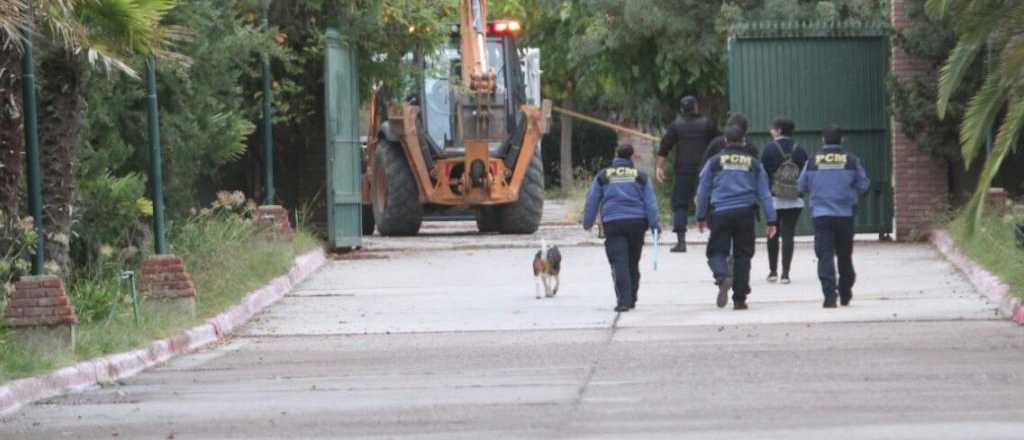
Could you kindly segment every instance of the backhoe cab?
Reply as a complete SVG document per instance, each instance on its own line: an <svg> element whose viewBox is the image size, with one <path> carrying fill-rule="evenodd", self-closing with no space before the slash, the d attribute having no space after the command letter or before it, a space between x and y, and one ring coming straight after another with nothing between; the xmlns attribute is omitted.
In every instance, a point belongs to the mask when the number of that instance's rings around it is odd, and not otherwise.
<svg viewBox="0 0 1024 440"><path fill-rule="evenodd" d="M486 22L486 0L462 0L460 25L453 26L451 42L436 53L416 54L413 58L423 73L411 82L415 88L401 104L387 106L384 97L375 97L371 105L363 199L381 235L413 235L418 232L425 214L452 207L467 208L474 211L479 231L529 235L539 228L543 204L543 172L539 144L550 114L550 102L539 102L539 93L527 94L526 77L536 78L539 73L537 62L524 63L515 42L521 26L515 21ZM373 224L364 224L364 233L371 232ZM529 66L537 72L524 72L524 66Z"/></svg>

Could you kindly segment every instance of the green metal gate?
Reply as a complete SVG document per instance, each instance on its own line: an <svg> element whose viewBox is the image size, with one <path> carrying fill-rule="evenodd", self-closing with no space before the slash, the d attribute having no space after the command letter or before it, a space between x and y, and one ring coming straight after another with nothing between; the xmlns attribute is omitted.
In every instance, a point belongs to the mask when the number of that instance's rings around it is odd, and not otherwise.
<svg viewBox="0 0 1024 440"><path fill-rule="evenodd" d="M770 141L769 129L773 118L788 114L796 123L795 140L811 154L821 145L821 129L833 123L838 124L846 134L845 147L861 158L871 182L871 188L859 203L856 224L857 233L890 233L892 229L893 203L892 199L890 122L886 81L889 70L889 39L882 26L863 26L840 29L833 27L812 28L805 25L773 25L750 26L735 29L729 44L729 110L746 113L750 119L750 140L761 148ZM798 232L805 235L813 231L806 208Z"/></svg>
<svg viewBox="0 0 1024 440"><path fill-rule="evenodd" d="M327 199L329 242L332 248L356 248L361 246L362 223L361 170L362 147L359 138L359 104L357 63L354 48L342 46L338 31L328 28L325 68L325 93L327 180Z"/></svg>

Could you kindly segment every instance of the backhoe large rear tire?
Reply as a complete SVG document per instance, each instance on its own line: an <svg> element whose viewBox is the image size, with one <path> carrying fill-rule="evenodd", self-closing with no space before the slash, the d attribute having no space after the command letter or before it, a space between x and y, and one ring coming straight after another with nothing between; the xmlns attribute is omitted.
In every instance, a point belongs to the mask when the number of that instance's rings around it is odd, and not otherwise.
<svg viewBox="0 0 1024 440"><path fill-rule="evenodd" d="M485 206L476 210L475 217L479 232L486 233L501 232L501 207L495 207Z"/></svg>
<svg viewBox="0 0 1024 440"><path fill-rule="evenodd" d="M539 228L543 212L544 196L544 177L543 164L539 149L535 151L519 192L519 201L501 207L500 226L501 232L505 234L534 234Z"/></svg>
<svg viewBox="0 0 1024 440"><path fill-rule="evenodd" d="M374 164L374 178L371 184L373 195L373 214L377 230L383 236L405 236L417 234L421 226L424 213L423 206L419 201L419 190L410 166L399 145L383 142L376 149Z"/></svg>

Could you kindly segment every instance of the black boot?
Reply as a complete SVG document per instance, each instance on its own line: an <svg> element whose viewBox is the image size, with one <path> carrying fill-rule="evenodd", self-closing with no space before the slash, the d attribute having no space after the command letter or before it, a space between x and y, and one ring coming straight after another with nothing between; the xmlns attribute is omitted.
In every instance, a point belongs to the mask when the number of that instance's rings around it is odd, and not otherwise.
<svg viewBox="0 0 1024 440"><path fill-rule="evenodd" d="M672 249L671 247L671 252L678 253L687 253L687 248L685 238L686 232L677 232L677 243Z"/></svg>

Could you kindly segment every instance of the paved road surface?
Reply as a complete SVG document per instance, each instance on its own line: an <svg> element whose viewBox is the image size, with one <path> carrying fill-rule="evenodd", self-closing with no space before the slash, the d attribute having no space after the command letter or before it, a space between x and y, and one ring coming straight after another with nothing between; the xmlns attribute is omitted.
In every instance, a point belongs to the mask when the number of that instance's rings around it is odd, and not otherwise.
<svg viewBox="0 0 1024 440"><path fill-rule="evenodd" d="M996 317L995 311L929 246L862 242L857 245L859 280L853 308L821 310L812 252L807 244L798 245L793 286L766 284L763 245L756 260L750 311L719 310L713 306L714 292L699 245L683 256L662 251L658 273L645 255L639 307L634 312L614 315L609 270L594 237L556 221L562 217L556 204L541 235L564 246L563 290L555 299L535 301L529 265L537 237L476 236L466 223L428 225L431 236L414 239L371 239L360 259L335 261L224 344L174 361L115 386L41 402L0 423L0 439L118 438L189 439L353 438L468 439L513 438L851 439L1024 438L1024 330Z"/></svg>

